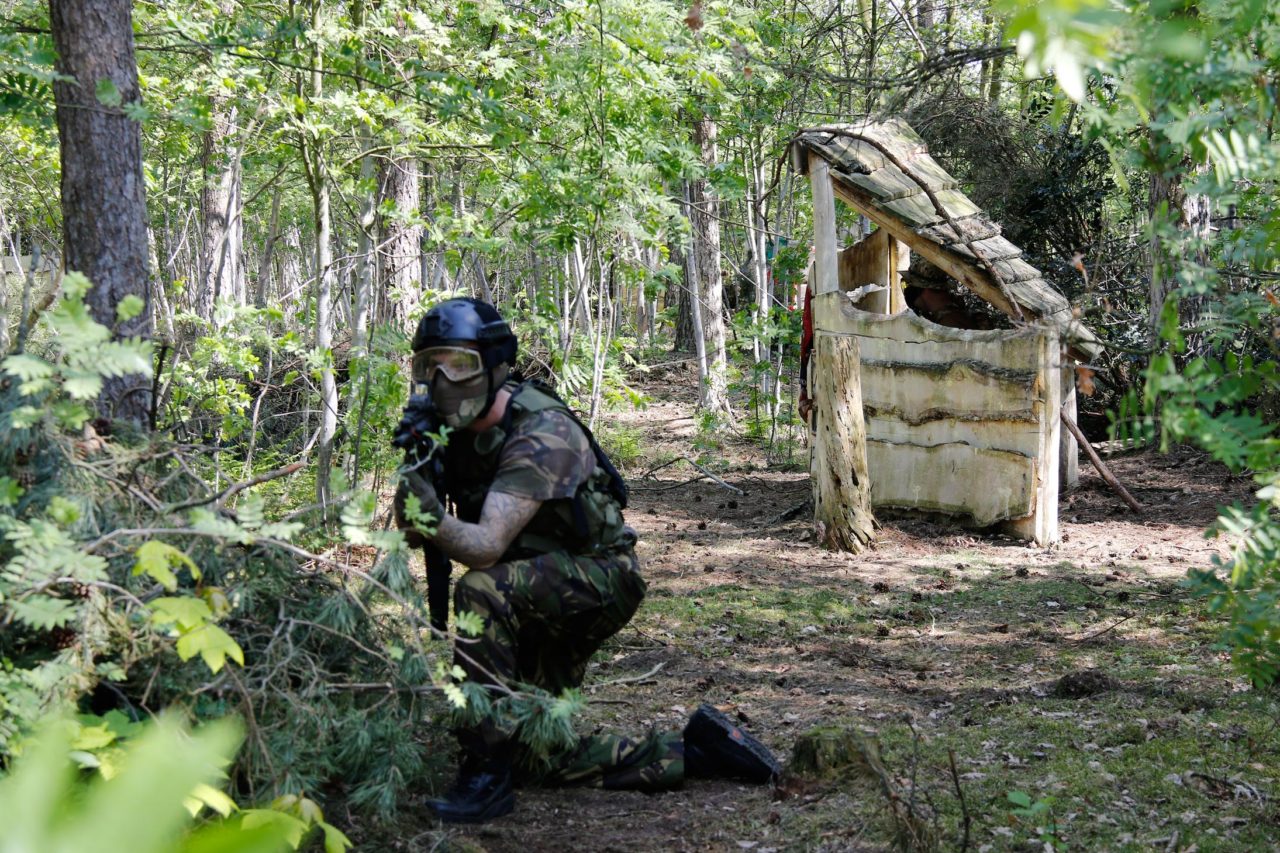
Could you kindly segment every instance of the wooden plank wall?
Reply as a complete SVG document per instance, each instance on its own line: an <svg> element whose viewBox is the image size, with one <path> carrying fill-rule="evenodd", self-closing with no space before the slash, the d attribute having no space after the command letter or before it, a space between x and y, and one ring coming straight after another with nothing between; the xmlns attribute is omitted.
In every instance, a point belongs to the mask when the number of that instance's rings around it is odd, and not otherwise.
<svg viewBox="0 0 1280 853"><path fill-rule="evenodd" d="M1057 503L1060 438L1058 412L1062 395L1060 346L1055 331L1046 328L982 331L954 329L934 324L907 311L891 315L864 312L853 306L841 291L814 295L815 330L859 337L862 367L862 393L867 426L867 450L873 505L942 512L963 517L982 527L1006 521L1012 533L1045 544L1057 539Z"/></svg>
<svg viewBox="0 0 1280 853"><path fill-rule="evenodd" d="M906 271L910 256L906 245L890 235L887 230L879 228L857 243L838 252L838 277L840 289L846 292L867 284L879 285L887 289L865 296L857 306L864 311L890 314L899 312L906 307L901 278L901 274Z"/></svg>

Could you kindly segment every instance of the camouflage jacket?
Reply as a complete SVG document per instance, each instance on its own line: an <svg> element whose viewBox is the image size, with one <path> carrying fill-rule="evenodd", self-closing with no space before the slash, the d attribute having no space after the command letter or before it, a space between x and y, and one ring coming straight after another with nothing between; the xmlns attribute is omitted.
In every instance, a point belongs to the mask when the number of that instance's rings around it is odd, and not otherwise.
<svg viewBox="0 0 1280 853"><path fill-rule="evenodd" d="M609 475L597 464L590 438L561 402L535 385L507 383L513 394L503 421L482 433L455 432L450 438L445 457L444 474L446 493L455 503L459 519L478 523L485 498L491 490L544 502L541 507L501 559L519 559L559 550L575 554L597 553L617 546L625 536L622 509L609 492Z"/></svg>

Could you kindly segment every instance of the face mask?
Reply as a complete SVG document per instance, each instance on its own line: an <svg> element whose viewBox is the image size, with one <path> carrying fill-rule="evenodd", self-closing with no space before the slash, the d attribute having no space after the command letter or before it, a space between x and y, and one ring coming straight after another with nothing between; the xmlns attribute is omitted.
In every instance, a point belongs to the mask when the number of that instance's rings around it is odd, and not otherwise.
<svg viewBox="0 0 1280 853"><path fill-rule="evenodd" d="M489 377L484 374L464 382L456 383L447 379L443 372L438 372L432 387L432 405L445 424L453 428L463 428L470 425L487 411L490 401L489 395L490 389ZM504 364L492 370L493 389L499 388L508 376L508 366Z"/></svg>

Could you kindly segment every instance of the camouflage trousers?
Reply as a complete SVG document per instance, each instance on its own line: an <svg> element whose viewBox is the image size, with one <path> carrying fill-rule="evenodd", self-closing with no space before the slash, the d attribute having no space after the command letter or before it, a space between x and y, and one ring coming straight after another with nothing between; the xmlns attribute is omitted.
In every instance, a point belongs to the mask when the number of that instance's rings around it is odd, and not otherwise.
<svg viewBox="0 0 1280 853"><path fill-rule="evenodd" d="M476 640L460 642L454 659L471 681L491 685L495 677L508 685L530 684L554 694L581 685L588 661L603 642L623 627L637 610L646 590L633 549L628 547L602 555L574 556L561 551L468 571L457 582L454 594L455 613L472 612L482 618L485 630ZM662 790L679 786L683 780L683 744L680 732L651 732L640 740L599 733L580 738L576 747L556 757L534 775L541 783L592 785L611 789ZM457 732L464 749L493 751L510 747L511 732L493 717L478 728Z"/></svg>

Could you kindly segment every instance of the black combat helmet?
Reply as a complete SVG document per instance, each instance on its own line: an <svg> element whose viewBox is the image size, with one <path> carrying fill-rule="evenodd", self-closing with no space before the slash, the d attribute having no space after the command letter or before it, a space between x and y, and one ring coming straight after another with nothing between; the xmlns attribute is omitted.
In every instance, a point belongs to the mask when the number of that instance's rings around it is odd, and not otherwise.
<svg viewBox="0 0 1280 853"><path fill-rule="evenodd" d="M448 299L431 308L418 325L412 344L413 351L418 352L430 347L473 345L480 351L486 368L491 369L502 363L514 366L517 353L517 339L506 322L492 305L473 298L459 298Z"/></svg>

